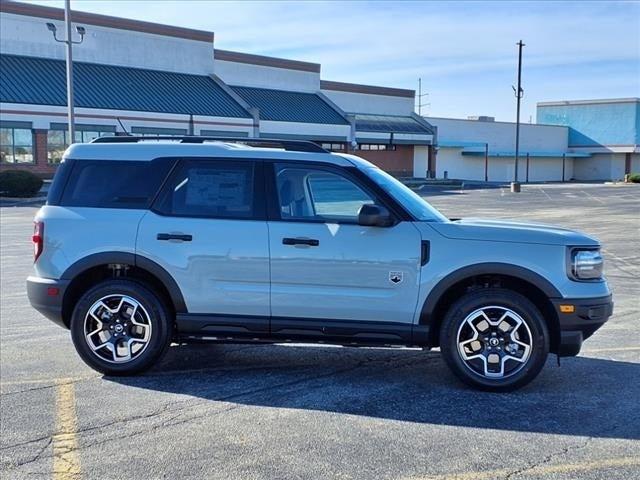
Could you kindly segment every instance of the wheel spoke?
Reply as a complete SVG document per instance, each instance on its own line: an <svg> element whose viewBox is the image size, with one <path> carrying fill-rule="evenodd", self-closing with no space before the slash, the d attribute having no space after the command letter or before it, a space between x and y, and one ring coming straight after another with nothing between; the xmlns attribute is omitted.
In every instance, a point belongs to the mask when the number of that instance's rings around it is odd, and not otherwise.
<svg viewBox="0 0 640 480"><path fill-rule="evenodd" d="M98 328L91 332L87 334L87 337L92 337L94 335L103 331L103 328L101 324Z"/></svg>
<svg viewBox="0 0 640 480"><path fill-rule="evenodd" d="M113 350L113 346L109 338L109 340L97 345L90 345L92 349L94 352L100 349L105 347L111 350Z"/></svg>

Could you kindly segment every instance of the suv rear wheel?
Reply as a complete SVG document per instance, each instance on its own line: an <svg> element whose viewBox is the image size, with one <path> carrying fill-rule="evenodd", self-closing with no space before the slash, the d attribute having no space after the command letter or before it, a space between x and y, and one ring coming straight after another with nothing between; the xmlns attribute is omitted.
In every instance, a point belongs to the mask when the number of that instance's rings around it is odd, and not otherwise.
<svg viewBox="0 0 640 480"><path fill-rule="evenodd" d="M444 359L455 375L466 383L486 390L507 391L522 387L534 379L543 367L549 351L549 333L545 322L540 312L532 302L519 293L507 289L492 288L467 293L453 304L445 316L440 333L440 345Z"/></svg>
<svg viewBox="0 0 640 480"><path fill-rule="evenodd" d="M155 293L143 285L133 281L114 279L104 281L89 290L81 296L74 309L71 321L71 333L73 342L77 351L85 363L101 373L112 375L124 375L137 373L150 367L159 360L170 343L172 323L166 306Z"/></svg>

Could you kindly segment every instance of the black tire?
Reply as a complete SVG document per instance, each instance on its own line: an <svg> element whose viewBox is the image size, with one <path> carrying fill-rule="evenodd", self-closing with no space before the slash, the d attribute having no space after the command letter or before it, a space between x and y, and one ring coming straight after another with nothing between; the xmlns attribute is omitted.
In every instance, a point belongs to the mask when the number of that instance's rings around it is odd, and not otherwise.
<svg viewBox="0 0 640 480"><path fill-rule="evenodd" d="M452 305L444 317L440 331L440 347L445 361L454 374L465 383L479 389L493 391L513 391L529 383L539 374L545 363L549 350L549 333L545 320L537 307L523 295L507 289L492 288L468 292ZM492 333L484 333L478 328L472 328L465 320L480 309L494 306L500 308L482 310L492 316L493 320L507 309L517 314L526 326L519 326L516 335L522 335L523 344L530 342L527 361L522 361L526 357L524 348L517 346L506 333L487 323L491 328L483 331ZM458 333L464 334L470 332L478 332L478 338L474 345L468 342L469 334L465 338L469 350L465 351L464 345L459 348ZM499 378L487 376L488 366L498 365L504 376ZM503 342L508 342L509 349L514 349L514 355L521 359L517 362L510 359L502 360L510 355ZM486 360L492 353L498 354L500 359L497 363L491 364ZM473 360L463 358L463 353L470 357L483 354L485 360L479 357ZM490 337L496 335L500 343L493 345L495 341ZM476 317L479 326L484 317ZM507 368L512 368L512 373L507 374ZM498 376L500 372L489 372ZM511 323L518 326L517 320Z"/></svg>
<svg viewBox="0 0 640 480"><path fill-rule="evenodd" d="M169 345L172 337L173 323L168 309L164 301L152 290L140 283L130 280L110 279L97 284L81 296L74 308L70 324L71 336L75 347L82 360L92 368L106 375L132 375L143 371L151 367L162 357ZM98 350L99 354L90 347L89 342L85 336L85 318L89 315L89 311L97 302L106 297L108 302L116 302L119 295L130 297L136 301L143 309L137 308L147 317L150 328L150 333L143 349L135 355L129 350L131 359L120 363L109 361L104 358L111 349L102 348ZM126 316L115 315L118 319L118 323L124 323ZM125 330L124 335L136 335ZM139 343L132 348L141 348ZM115 324L115 320L107 324ZM109 327L104 327L106 332ZM146 332L145 328L140 330Z"/></svg>

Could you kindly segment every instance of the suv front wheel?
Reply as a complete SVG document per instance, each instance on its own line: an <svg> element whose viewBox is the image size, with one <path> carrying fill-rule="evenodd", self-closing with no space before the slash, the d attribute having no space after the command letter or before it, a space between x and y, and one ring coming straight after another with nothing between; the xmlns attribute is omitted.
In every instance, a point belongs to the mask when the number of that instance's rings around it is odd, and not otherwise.
<svg viewBox="0 0 640 480"><path fill-rule="evenodd" d="M171 322L166 306L155 293L143 285L133 281L114 279L101 282L82 295L74 309L70 326L73 343L82 360L95 370L108 375L125 375L137 373L149 368L164 354L171 340Z"/></svg>
<svg viewBox="0 0 640 480"><path fill-rule="evenodd" d="M544 365L549 351L549 335L547 326L540 312L533 303L521 294L507 289L492 288L469 292L454 303L446 314L440 330L440 345L444 359L455 375L468 384L483 389L497 391L510 391L524 386L536 377Z"/></svg>

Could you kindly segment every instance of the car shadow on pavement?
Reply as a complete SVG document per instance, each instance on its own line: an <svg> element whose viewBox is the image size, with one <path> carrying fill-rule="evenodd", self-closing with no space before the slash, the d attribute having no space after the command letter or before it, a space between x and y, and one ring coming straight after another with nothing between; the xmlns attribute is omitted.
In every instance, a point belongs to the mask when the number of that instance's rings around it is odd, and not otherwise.
<svg viewBox="0 0 640 480"><path fill-rule="evenodd" d="M103 377L107 380L132 387L192 396L215 402L228 402L241 405L321 411L429 424L607 438L640 439L640 418L637 407L640 396L640 364L584 357L562 359L562 367L557 367L555 357L551 356L544 370L534 382L519 391L501 394L477 391L460 384L447 369L439 353L410 350L352 349L325 346L303 347L291 345L209 345L172 346L161 364L146 374L134 377Z"/></svg>

